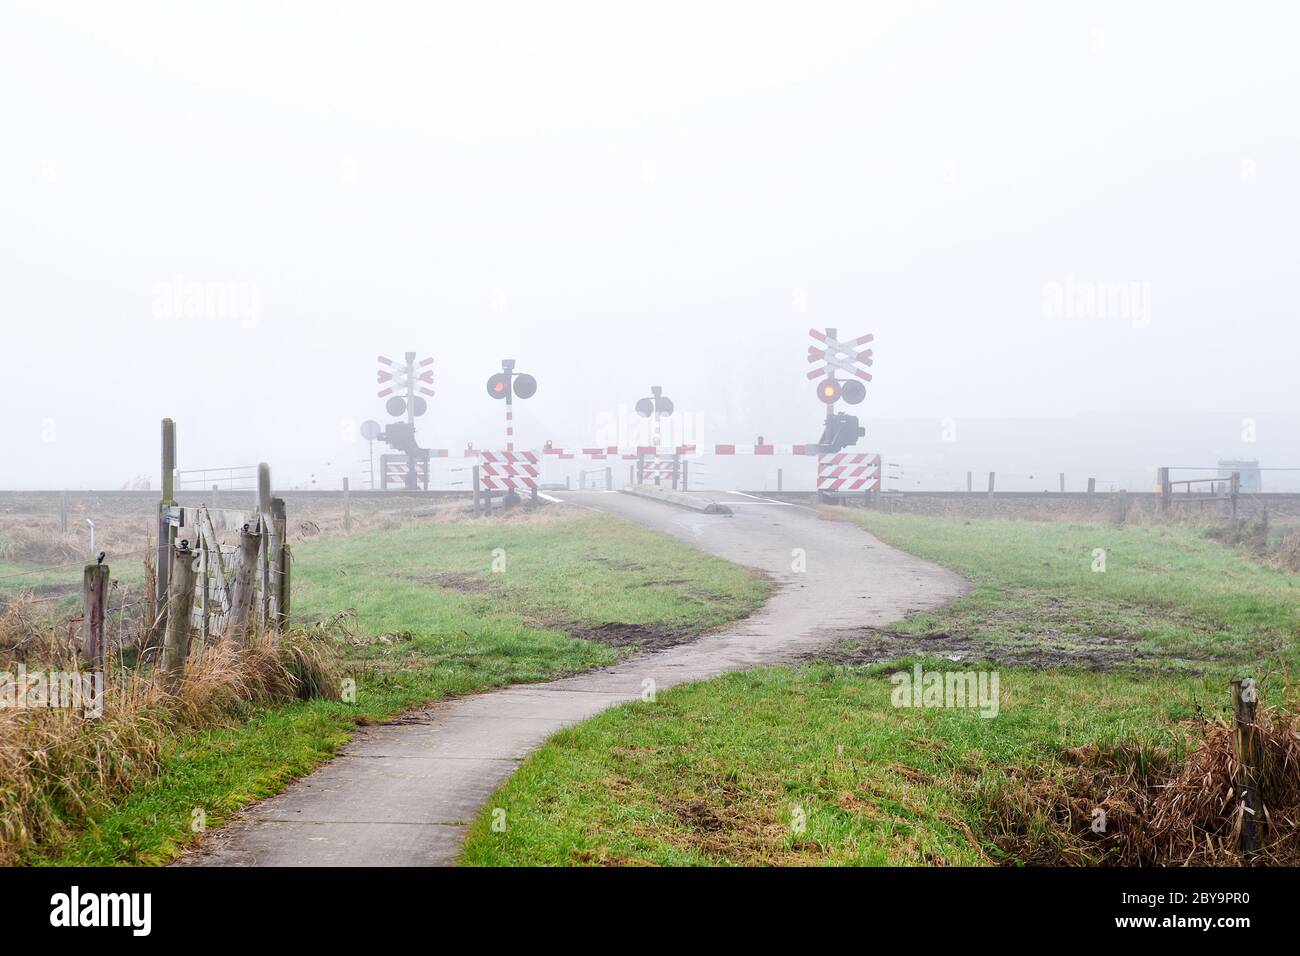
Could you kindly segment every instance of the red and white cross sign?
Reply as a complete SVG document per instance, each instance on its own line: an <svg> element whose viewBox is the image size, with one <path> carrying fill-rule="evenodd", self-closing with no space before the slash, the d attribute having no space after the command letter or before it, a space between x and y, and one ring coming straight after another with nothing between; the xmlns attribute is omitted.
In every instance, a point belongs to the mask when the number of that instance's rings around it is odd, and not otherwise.
<svg viewBox="0 0 1300 956"><path fill-rule="evenodd" d="M872 349L859 350L859 346L867 344L875 339L871 333L846 342L841 342L827 334L816 329L810 329L809 333L815 340L824 343L824 348L809 345L807 361L811 363L825 363L819 368L814 369L807 373L807 378L811 380L820 377L834 377L833 370L837 369L870 382L872 375L863 368L873 364Z"/></svg>

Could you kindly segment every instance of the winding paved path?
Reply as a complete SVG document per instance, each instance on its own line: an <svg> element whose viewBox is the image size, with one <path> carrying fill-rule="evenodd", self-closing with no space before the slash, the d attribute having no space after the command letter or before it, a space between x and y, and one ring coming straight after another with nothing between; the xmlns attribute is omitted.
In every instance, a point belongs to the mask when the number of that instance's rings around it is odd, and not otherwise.
<svg viewBox="0 0 1300 956"><path fill-rule="evenodd" d="M445 865L454 861L469 822L522 759L555 732L611 706L639 698L647 677L660 689L738 669L791 660L834 638L837 630L883 625L913 611L950 602L966 589L959 576L884 545L851 523L824 519L809 508L735 494L712 494L734 510L731 516L707 515L626 494L559 493L568 505L595 508L671 533L709 552L768 572L779 585L766 605L753 616L707 637L604 669L546 683L522 685L440 703L396 723L364 729L330 761L277 796L253 806L182 862L201 865ZM795 548L805 552L806 572L792 574Z"/></svg>

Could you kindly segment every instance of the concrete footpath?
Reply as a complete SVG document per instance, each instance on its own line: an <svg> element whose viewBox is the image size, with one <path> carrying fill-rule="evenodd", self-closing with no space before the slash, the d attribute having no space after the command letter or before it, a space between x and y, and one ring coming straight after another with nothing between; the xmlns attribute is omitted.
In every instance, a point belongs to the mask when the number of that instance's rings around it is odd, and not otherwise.
<svg viewBox="0 0 1300 956"><path fill-rule="evenodd" d="M643 498L608 492L559 492L564 506L595 508L662 530L732 561L766 570L779 585L768 603L753 616L707 637L604 669L543 684L522 685L441 703L387 725L362 729L337 757L275 797L254 805L180 862L192 865L445 865L454 861L469 822L522 759L556 731L618 704L640 698L647 679L658 689L743 668L788 661L836 638L836 631L883 625L914 611L947 603L965 591L964 581L952 573L884 545L849 522L827 520L803 506L737 494L709 493L732 510L729 516L704 514ZM794 572L801 551L805 572Z"/></svg>

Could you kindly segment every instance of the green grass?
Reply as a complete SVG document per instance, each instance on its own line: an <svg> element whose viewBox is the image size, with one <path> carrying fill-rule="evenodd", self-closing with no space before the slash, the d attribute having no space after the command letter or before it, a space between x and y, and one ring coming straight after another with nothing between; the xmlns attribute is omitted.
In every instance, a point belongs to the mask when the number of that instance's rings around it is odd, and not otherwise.
<svg viewBox="0 0 1300 956"><path fill-rule="evenodd" d="M768 584L756 575L662 535L608 516L583 514L539 520L414 525L398 531L297 544L293 572L295 617L323 617L354 607L362 642L348 651L348 667L358 683L356 704L316 700L250 712L243 722L171 739L161 776L136 786L125 799L93 806L90 824L59 844L42 846L28 862L73 865L145 864L167 862L190 840L194 810L202 810L211 829L245 804L273 794L329 757L359 721L381 721L434 700L517 682L538 681L613 662L620 652L600 644L570 637L565 629L615 624L653 625L692 635L752 612L766 597ZM497 548L504 550L505 572L491 570Z"/></svg>
<svg viewBox="0 0 1300 956"><path fill-rule="evenodd" d="M1300 631L1300 578L1216 543L1197 528L1142 525L1037 523L886 515L863 509L849 513L857 522L885 542L958 571L972 582L973 592L953 606L914 616L895 629L902 634L962 633L1001 644L1087 646L1100 637L1129 643L1137 664L1161 669L1210 670L1258 669L1262 661L1293 660ZM1093 571L1097 548L1105 552L1105 572Z"/></svg>
<svg viewBox="0 0 1300 956"><path fill-rule="evenodd" d="M1106 636L1130 642L1137 655L1116 670L1000 668L1000 712L987 720L971 709L893 707L890 674L919 662L926 670L981 669L980 664L908 657L885 665L767 668L666 691L654 702L625 705L557 735L529 759L489 802L469 833L462 865L697 864L984 864L1009 861L989 840L993 806L1010 783L1062 773L1069 749L1092 743L1109 753L1123 741L1146 759L1177 762L1189 744L1188 717L1227 710L1226 679L1238 672L1262 673L1274 657L1289 673L1300 628L1300 578L1264 566L1185 529L959 520L851 512L850 516L888 542L962 572L973 584L970 594L947 608L917 615L893 630L910 635L955 634L1003 647L1036 642L1067 651ZM1106 548L1106 572L1093 573L1093 548ZM1264 685L1269 701L1281 701L1281 680ZM505 809L505 830L492 830L494 808Z"/></svg>

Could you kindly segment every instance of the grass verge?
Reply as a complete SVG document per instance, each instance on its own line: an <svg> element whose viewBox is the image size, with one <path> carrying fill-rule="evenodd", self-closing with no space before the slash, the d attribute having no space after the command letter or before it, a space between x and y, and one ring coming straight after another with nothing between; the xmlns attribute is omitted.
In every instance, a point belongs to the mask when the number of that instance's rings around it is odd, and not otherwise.
<svg viewBox="0 0 1300 956"><path fill-rule="evenodd" d="M71 780L73 798L55 805L56 824L21 852L21 862L87 865L163 863L197 838L196 829L216 827L244 804L271 795L330 757L358 723L377 722L438 699L517 682L543 680L615 661L621 649L569 636L573 630L618 630L621 644L636 646L636 631L685 639L752 611L766 597L767 582L749 572L662 535L606 516L555 510L488 521L419 524L384 533L304 542L295 547L295 617L327 618L344 627L341 668L356 684L356 703L320 699L246 708L203 727L189 726L161 736L155 765L130 777L127 786L106 788L90 776Z"/></svg>
<svg viewBox="0 0 1300 956"><path fill-rule="evenodd" d="M974 589L950 607L919 614L883 633L866 632L830 651L834 662L757 670L666 691L655 702L626 705L557 735L506 783L472 827L461 862L468 865L564 864L1057 864L1233 862L1232 761L1221 721L1228 707L1227 679L1243 673L1265 676L1266 716L1279 744L1270 753L1277 852L1294 863L1297 831L1293 700L1288 698L1300 618L1300 580L1208 540L1195 529L969 521L853 512L849 515L884 540L966 574ZM971 708L895 708L891 674L920 664L927 672L998 668L1001 706L990 720ZM1161 814L1158 794L1180 787L1196 809ZM491 809L506 810L506 830L493 831ZM1109 816L1109 830L1092 830L1098 809ZM1049 651L1021 667L1026 647ZM1105 553L1105 571L1093 571L1097 548Z"/></svg>

